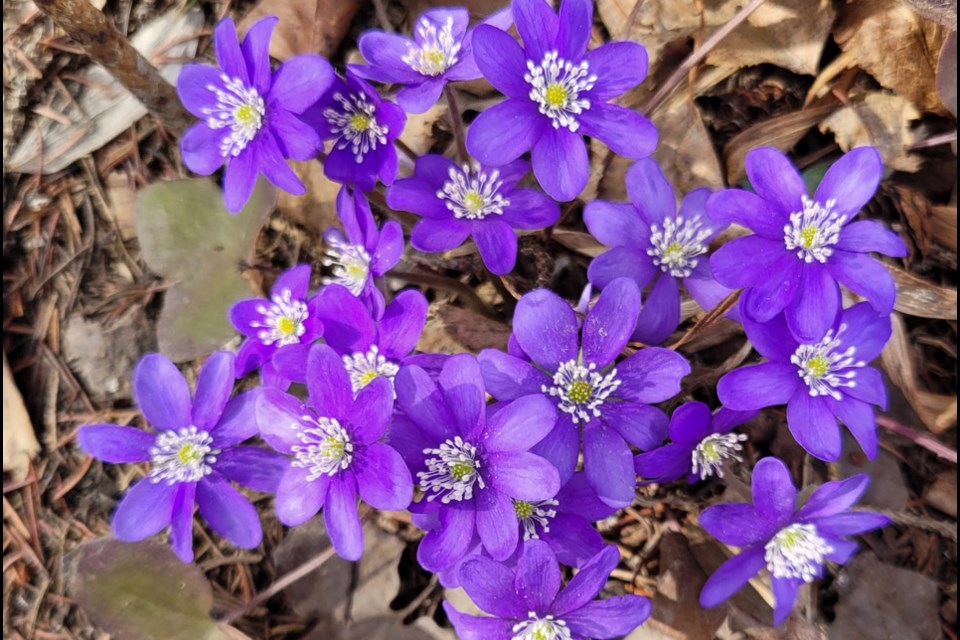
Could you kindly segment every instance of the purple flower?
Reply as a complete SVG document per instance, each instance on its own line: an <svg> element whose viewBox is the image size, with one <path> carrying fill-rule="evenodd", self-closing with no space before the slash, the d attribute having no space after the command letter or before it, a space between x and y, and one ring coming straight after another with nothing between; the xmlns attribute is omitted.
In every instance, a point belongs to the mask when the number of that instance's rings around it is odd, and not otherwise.
<svg viewBox="0 0 960 640"><path fill-rule="evenodd" d="M870 460L877 454L877 435L872 404L885 408L887 399L881 373L867 364L878 356L892 333L889 316L881 316L866 303L859 303L841 313L822 339L802 344L794 340L782 315L767 323L757 323L744 316L743 323L747 336L759 353L769 360L765 363L737 369L720 378L717 388L719 399L729 409L750 411L769 406L787 404L787 426L799 444L812 455L827 462L837 460L841 453L842 443L838 420L847 426Z"/></svg>
<svg viewBox="0 0 960 640"><path fill-rule="evenodd" d="M647 68L647 54L640 44L616 41L586 52L592 24L593 9L591 0L563 0L558 16L544 0L512 0L512 12L524 48L509 34L492 26L480 25L475 29L473 40L476 62L486 79L508 99L482 112L468 129L466 143L471 155L484 165L495 166L509 163L531 150L533 171L547 194L557 200L573 200L585 187L589 172L588 154L582 135L599 139L617 154L631 158L649 157L657 143L657 133L652 123L639 113L608 102L643 81Z"/></svg>
<svg viewBox="0 0 960 640"><path fill-rule="evenodd" d="M224 202L230 212L237 213L250 197L257 177L261 173L276 186L298 195L305 192L304 185L286 163L285 159L307 160L313 157L322 144L316 132L298 117L321 97L334 80L334 74L329 62L317 55L294 56L272 73L268 51L270 37L278 18L266 17L252 25L240 47L233 19L226 18L219 23L213 33L219 69L203 64L185 65L178 78L177 90L184 107L203 121L192 126L181 139L180 146L185 164L193 173L209 176L226 163L224 182Z"/></svg>
<svg viewBox="0 0 960 640"><path fill-rule="evenodd" d="M520 179L529 172L529 162L516 160L498 169L487 168L475 163L459 166L441 155L426 155L416 161L413 177L400 180L391 187L387 194L387 203L390 208L415 212L423 217L415 226L411 235L411 244L418 250L429 252L445 251L454 248L472 235L485 265L495 274L502 275L512 271L517 255L517 240L514 229L536 229L553 225L559 218L559 207L555 202L538 191L515 187Z"/></svg>
<svg viewBox="0 0 960 640"><path fill-rule="evenodd" d="M257 298L242 300L232 306L229 313L231 323L241 333L247 337L236 354L235 377L242 377L259 368L265 385L286 388L291 378L279 370L271 358L281 349L302 362L304 369L307 353L311 344L322 335L323 327L316 310L316 296L308 298L311 269L310 265L304 264L291 268L280 275L272 287L269 299Z"/></svg>
<svg viewBox="0 0 960 640"><path fill-rule="evenodd" d="M747 439L746 435L731 433L732 429L753 417L757 411L733 411L722 407L714 413L702 402L688 402L676 408L669 423L669 434L671 443L637 456L634 461L636 473L651 482L667 483L685 476L690 485L713 475L723 478L725 462L730 459L741 461L742 442Z"/></svg>
<svg viewBox="0 0 960 640"><path fill-rule="evenodd" d="M680 295L678 280L682 279L688 291L703 309L712 309L732 291L714 281L706 255L711 241L726 225L713 222L704 210L710 189L694 189L685 196L678 212L673 189L654 160L646 159L635 162L626 173L626 187L631 203L616 203L597 200L587 204L584 210L584 221L588 229L598 240L612 249L596 257L589 266L588 277L593 285L602 288L617 277L629 277L641 288L651 285L638 319L634 339L650 344L661 343L676 329L680 322Z"/></svg>
<svg viewBox="0 0 960 640"><path fill-rule="evenodd" d="M82 449L99 460L111 463L151 462L150 475L137 482L120 502L113 516L113 535L122 540L132 542L154 535L169 526L172 548L183 562L193 561L192 524L194 503L213 530L239 547L252 548L261 542L262 530L256 509L229 481L236 482L259 491L275 493L284 461L272 452L255 447L237 445L256 434L256 423L252 414L255 391L230 398L234 382L234 354L227 352L216 352L207 359L198 375L196 391L192 399L186 379L171 361L161 354L149 354L138 363L133 380L134 393L141 412L157 433L114 424L95 424L82 427L76 436Z"/></svg>
<svg viewBox="0 0 960 640"><path fill-rule="evenodd" d="M277 389L264 389L256 402L256 416L262 437L275 449L291 457L277 489L275 503L278 520L290 527L306 521L323 508L326 527L332 543L338 554L350 561L359 560L363 551L363 532L357 509L357 496L377 509L400 510L407 508L412 498L412 480L403 459L393 448L382 442L393 408L393 393L389 382L382 378L375 379L354 396L351 380L340 356L326 345L316 344L308 355L306 384L309 396L306 407L296 398Z"/></svg>
<svg viewBox="0 0 960 640"><path fill-rule="evenodd" d="M393 141L402 133L407 118L402 109L394 103L382 100L369 84L348 71L343 79L334 76L331 86L319 100L303 114L304 121L311 125L323 140L335 140L324 164L325 176L331 180L353 186L364 192L370 191L375 185L378 177L386 185L391 184L396 176L398 160Z"/></svg>
<svg viewBox="0 0 960 640"><path fill-rule="evenodd" d="M711 257L711 267L717 280L728 287L745 289L741 307L743 313L758 322L765 322L785 310L788 328L797 340L808 342L819 340L834 322L841 305L838 282L869 301L878 313L890 314L896 294L893 278L883 265L867 255L870 251L900 258L908 253L902 239L875 221L851 221L874 194L882 176L882 159L873 147L859 147L845 154L827 170L812 199L808 195L803 179L782 152L771 148L753 149L746 157L746 171L756 194L741 190L725 190L712 195L706 205L713 220L738 223L750 228L755 234L728 242Z"/></svg>
<svg viewBox="0 0 960 640"><path fill-rule="evenodd" d="M608 545L598 553L561 589L561 575L556 557L547 544L534 540L525 543L515 570L481 556L475 556L464 561L459 570L460 583L477 606L495 617L480 617L461 613L445 601L444 608L461 640L566 640L619 638L631 632L648 618L652 610L649 599L633 594L600 600L593 600L602 590L610 574L620 561L616 546Z"/></svg>
<svg viewBox="0 0 960 640"><path fill-rule="evenodd" d="M706 581L700 596L702 607L713 607L728 599L763 568L769 569L775 601L774 623L778 625L788 617L800 586L822 576L826 559L841 565L848 562L859 546L845 537L885 526L891 521L881 514L848 511L867 489L869 478L864 473L839 481L827 482L816 489L802 507L796 508L797 490L784 463L776 458L769 457L758 461L752 476L753 503L718 504L707 508L700 516L700 525L724 544L745 548L727 561Z"/></svg>
<svg viewBox="0 0 960 640"><path fill-rule="evenodd" d="M388 221L378 229L365 196L357 190L352 196L345 186L340 190L337 200L337 209L346 234L337 229L330 229L323 235L327 245L323 265L333 268L331 276L324 278L324 284L340 284L364 302L375 318L382 316L385 302L382 293L377 287L374 279L382 276L398 262L403 252L404 244L402 228L396 221Z"/></svg>
<svg viewBox="0 0 960 640"><path fill-rule="evenodd" d="M397 401L404 414L395 416L388 441L401 452L424 494L423 500L412 506L418 526L430 529L418 548L418 560L425 569L436 572L447 568L466 555L475 531L487 552L499 561L509 557L517 546L519 535L513 504L514 499L535 502L552 498L560 488L560 480L556 469L546 459L529 452L530 448L546 436L555 422L555 409L542 396L532 396L516 400L488 416L483 381L476 358L469 354L457 354L446 359L438 377L439 386L420 366L409 365L402 367L395 380Z"/></svg>
<svg viewBox="0 0 960 640"><path fill-rule="evenodd" d="M437 102L447 82L478 79L482 75L474 60L471 43L472 33L467 30L469 15L465 8L436 8L425 11L415 23L413 39L401 35L375 30L368 31L361 35L358 44L361 53L369 65L349 65L349 69L357 76L370 80L403 86L396 96L397 103L408 113L424 113ZM508 28L512 19L509 11L498 11L484 22L503 29Z"/></svg>
<svg viewBox="0 0 960 640"><path fill-rule="evenodd" d="M609 283L586 316L581 329L576 313L567 302L545 288L525 294L517 304L513 320L514 352L521 351L528 359L490 349L482 351L479 357L487 390L500 401L536 394L549 398L560 411L555 429L534 451L554 462L564 481L573 473L577 463L582 432L585 475L601 500L611 506L622 507L632 503L636 484L631 444L647 451L660 445L667 433L667 416L649 404L666 400L680 391L680 379L691 371L688 363L677 353L663 348L646 348L615 364L634 330L640 305L640 291L630 279L622 278Z"/></svg>

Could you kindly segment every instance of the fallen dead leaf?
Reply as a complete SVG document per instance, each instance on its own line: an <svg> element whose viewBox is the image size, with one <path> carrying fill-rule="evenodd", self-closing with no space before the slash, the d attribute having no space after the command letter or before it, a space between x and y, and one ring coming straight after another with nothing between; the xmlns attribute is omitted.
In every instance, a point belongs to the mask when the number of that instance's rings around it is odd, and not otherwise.
<svg viewBox="0 0 960 640"><path fill-rule="evenodd" d="M957 36L955 30L950 33L941 50L938 61L936 76L937 88L943 102L949 112L956 118L957 114ZM956 7L954 3L954 27L956 24Z"/></svg>
<svg viewBox="0 0 960 640"><path fill-rule="evenodd" d="M839 596L835 621L828 627L831 640L870 640L874 639L919 640L934 640L942 637L939 619L939 600L937 583L929 578L916 572L882 563L873 554L864 554L855 558L841 570L835 584Z"/></svg>
<svg viewBox="0 0 960 640"><path fill-rule="evenodd" d="M926 280L892 265L887 265L888 270L892 273L897 289L896 310L906 314L918 317L949 320L957 320L957 290L933 285Z"/></svg>
<svg viewBox="0 0 960 640"><path fill-rule="evenodd" d="M336 199L341 185L326 178L323 172L323 165L315 159L304 162L290 161L291 167L306 186L306 193L302 195L294 195L282 190L278 194L277 210L285 217L292 222L304 227L316 235L320 235L328 228L340 225L336 205Z"/></svg>
<svg viewBox="0 0 960 640"><path fill-rule="evenodd" d="M420 114L407 114L406 124L399 139L418 155L423 155L429 153L436 139L434 129L441 120L447 118L448 108L446 102L441 100L424 113Z"/></svg>
<svg viewBox="0 0 960 640"><path fill-rule="evenodd" d="M109 215L116 224L122 239L127 240L136 236L135 206L136 195L129 179L125 173L119 172L113 172L105 179L105 189L109 205Z"/></svg>
<svg viewBox="0 0 960 640"><path fill-rule="evenodd" d="M34 127L28 127L10 158L4 158L6 171L50 174L61 170L79 158L96 151L119 135L147 113L146 107L124 88L103 67L95 66L81 73L85 90L76 100L57 95L51 107L66 118L66 124L47 118L40 118ZM174 83L185 60L194 57L197 45L196 37L203 24L203 13L196 7L185 12L175 7L146 24L133 35L130 43L147 58L161 57L164 63L158 63L161 74L167 81Z"/></svg>
<svg viewBox="0 0 960 640"><path fill-rule="evenodd" d="M859 0L843 6L834 33L835 39L843 51L851 54L853 63L869 72L882 85L926 111L946 113L946 109L936 89L935 78L937 58L948 32L947 28L922 18L900 0Z"/></svg>
<svg viewBox="0 0 960 640"><path fill-rule="evenodd" d="M943 246L956 252L958 235L957 232L957 207L955 203L954 205L932 206L930 209L930 223L932 240Z"/></svg>
<svg viewBox="0 0 960 640"><path fill-rule="evenodd" d="M353 19L363 3L359 0L262 0L245 15L238 28L242 34L256 21L267 16L277 16L279 21L270 43L269 55L279 60L286 60L299 54L317 54L329 58L336 52Z"/></svg>
<svg viewBox="0 0 960 640"><path fill-rule="evenodd" d="M506 350L510 329L505 325L468 308L458 307L448 304L434 304L430 306L424 330L416 347L419 352L430 353L444 353L451 354L464 351L477 352L485 347Z"/></svg>
<svg viewBox="0 0 960 640"><path fill-rule="evenodd" d="M957 517L958 508L957 495L957 475L956 471L949 471L940 473L936 476L931 484L924 490L923 499L929 505L955 518Z"/></svg>
<svg viewBox="0 0 960 640"><path fill-rule="evenodd" d="M831 131L842 150L846 151L859 146L870 145L876 147L882 156L885 166L898 171L915 172L920 169L922 161L920 157L908 151L908 147L917 141L917 134L910 124L922 116L915 106L901 96L892 93L876 91L851 100L849 104L838 110L819 125L820 132Z"/></svg>
<svg viewBox="0 0 960 640"><path fill-rule="evenodd" d="M17 388L4 351L3 358L3 471L12 473L14 480L20 481L27 475L30 462L41 449L21 394Z"/></svg>

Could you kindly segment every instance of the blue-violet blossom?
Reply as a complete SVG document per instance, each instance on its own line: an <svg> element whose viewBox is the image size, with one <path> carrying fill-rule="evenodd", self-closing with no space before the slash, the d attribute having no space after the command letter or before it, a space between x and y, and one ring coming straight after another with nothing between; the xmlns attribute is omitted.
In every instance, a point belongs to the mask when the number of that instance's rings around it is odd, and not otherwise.
<svg viewBox="0 0 960 640"><path fill-rule="evenodd" d="M229 481L270 493L275 492L283 469L282 457L256 446L237 446L257 433L253 405L256 391L230 398L234 383L234 354L216 351L202 364L193 398L183 374L162 354L149 354L140 360L133 377L134 394L143 415L157 433L115 424L94 424L81 427L77 436L80 447L95 458L108 463L151 462L149 475L136 483L122 499L113 516L113 534L122 541L138 541L155 534L169 526L172 549L183 562L193 561L192 521L195 503L212 529L239 547L252 548L261 543L262 531L257 510Z"/></svg>
<svg viewBox="0 0 960 640"><path fill-rule="evenodd" d="M678 211L673 189L654 159L636 161L627 171L625 181L630 203L620 203L598 200L588 203L584 209L584 222L591 234L611 249L596 257L589 266L588 277L593 285L602 288L615 278L628 276L641 288L651 286L642 306L633 339L655 345L665 340L680 323L680 292L678 284L681 279L693 298L706 310L711 309L732 292L713 278L706 255L711 241L726 225L713 222L704 209L711 190L704 188L694 189L685 195Z"/></svg>
<svg viewBox="0 0 960 640"><path fill-rule="evenodd" d="M556 557L547 544L537 540L525 542L515 570L482 556L467 558L459 568L459 581L476 606L495 617L482 617L462 613L445 601L444 608L461 640L601 640L621 637L628 634L645 621L652 612L649 599L635 595L618 596L602 600L593 600L603 588L610 574L619 562L619 553L614 545L606 546L581 568L565 587L561 588L561 574Z"/></svg>
<svg viewBox="0 0 960 640"><path fill-rule="evenodd" d="M306 160L312 158L321 146L320 136L299 117L307 108L316 103L334 80L333 68L319 55L302 55L291 58L272 73L268 50L270 38L278 18L266 17L251 25L241 47L233 20L228 17L219 23L213 33L219 69L203 64L185 65L177 80L177 93L186 109L203 121L193 125L181 138L180 145L185 165L196 174L210 175L226 163L223 189L226 208L233 213L239 212L251 195L257 176L262 173L271 183L298 196L306 191L304 185L284 159Z"/></svg>
<svg viewBox="0 0 960 640"><path fill-rule="evenodd" d="M821 577L827 560L840 564L848 562L858 549L858 544L846 538L890 524L889 518L877 513L848 511L867 489L869 478L864 474L826 483L815 489L804 505L797 510L797 490L784 463L776 458L768 457L757 462L752 475L753 503L716 504L704 510L699 519L700 525L724 544L745 548L739 554L726 561L706 582L699 597L702 607L713 607L728 599L764 567L770 572L775 603L774 623L778 625L790 615L799 587Z"/></svg>
<svg viewBox="0 0 960 640"><path fill-rule="evenodd" d="M479 357L487 389L498 401L511 400L535 393L549 398L559 408L559 418L552 434L532 450L550 459L566 481L577 465L582 434L585 473L599 498L612 507L623 507L632 503L636 485L631 444L647 451L660 445L667 433L668 418L650 403L661 402L680 392L680 379L691 371L688 362L676 352L660 348L645 348L617 363L616 361L634 331L640 304L640 291L632 281L623 277L608 284L581 325L571 305L548 289L530 291L518 301L513 320L513 339L529 360L492 349L483 350Z"/></svg>
<svg viewBox="0 0 960 640"><path fill-rule="evenodd" d="M387 205L394 209L410 211L423 216L410 233L413 248L428 252L444 251L457 247L470 236L474 238L481 257L488 269L495 274L504 275L513 269L517 255L517 238L514 229L537 229L554 225L560 216L559 205L537 190L515 187L520 179L529 172L530 164L523 160L516 160L499 168L484 167L475 162L459 166L441 155L424 155L416 161L413 177L397 181L387 192Z"/></svg>
<svg viewBox="0 0 960 640"><path fill-rule="evenodd" d="M317 344L309 351L306 384L309 396L305 406L296 398L277 389L265 388L255 401L256 418L262 437L275 449L291 457L277 489L275 503L278 520L291 527L301 524L323 509L327 532L338 554L350 561L359 560L363 551L363 532L357 509L357 496L376 509L401 510L407 508L412 498L412 481L407 466L397 451L382 442L393 410L393 390L386 378L375 379L356 394L341 357L326 345Z"/></svg>
<svg viewBox="0 0 960 640"><path fill-rule="evenodd" d="M475 29L473 40L475 60L486 79L508 99L483 111L470 126L466 138L468 152L485 166L505 165L531 150L533 171L546 193L558 201L572 200L586 187L589 171L588 153L582 135L599 139L617 154L634 159L650 156L657 144L657 133L652 123L639 113L608 102L642 82L647 70L647 53L641 45L631 42L614 42L586 51L592 28L593 8L592 0L563 0L558 15L544 0L513 0L511 5L516 26L524 44L522 48L510 34L491 26L481 25Z"/></svg>
<svg viewBox="0 0 960 640"><path fill-rule="evenodd" d="M900 258L908 253L903 240L874 220L852 221L874 194L884 172L880 155L873 147L858 147L845 154L829 168L811 199L801 175L780 151L770 148L752 149L746 157L745 169L756 194L736 189L717 192L706 203L711 218L724 223L735 222L750 228L755 235L730 240L714 253L710 262L716 280L729 287L745 289L741 302L742 313L759 322L765 322L785 310L789 330L799 342L819 341L834 323L841 304L838 282L867 299L878 313L890 314L896 294L893 278L883 264L869 256L870 251Z"/></svg>

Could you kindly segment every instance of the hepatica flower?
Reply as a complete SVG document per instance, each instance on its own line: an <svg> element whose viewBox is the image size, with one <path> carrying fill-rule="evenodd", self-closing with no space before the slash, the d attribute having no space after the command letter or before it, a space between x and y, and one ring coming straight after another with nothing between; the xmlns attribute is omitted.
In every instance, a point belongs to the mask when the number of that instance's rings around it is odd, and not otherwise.
<svg viewBox="0 0 960 640"><path fill-rule="evenodd" d="M694 190L685 195L678 212L673 189L654 160L645 158L633 164L626 173L626 187L631 203L592 201L584 207L584 221L591 234L611 249L595 258L589 266L588 277L593 285L602 288L617 277L629 277L641 288L651 285L638 319L634 339L650 344L661 343L680 323L680 280L702 308L710 310L732 291L714 281L706 255L711 241L727 224L716 224L705 212L705 203L711 192L704 188Z"/></svg>
<svg viewBox="0 0 960 640"><path fill-rule="evenodd" d="M426 155L417 159L413 177L397 181L387 193L387 203L390 208L415 212L423 217L412 230L411 243L418 250L429 252L445 251L458 246L470 236L474 238L483 261L491 272L502 275L512 271L517 255L517 239L514 229L534 229L548 227L559 219L559 207L554 201L538 191L516 187L517 183L529 170L529 163L519 159L499 168L484 167L475 162L459 166L441 155Z"/></svg>
<svg viewBox="0 0 960 640"><path fill-rule="evenodd" d="M840 457L842 443L838 420L847 426L870 460L877 454L877 433L872 404L885 408L887 397L881 373L867 364L878 356L892 333L889 316L879 316L868 303L859 303L841 313L822 339L798 344L788 329L782 315L767 323L757 323L744 316L743 322L748 338L768 362L731 371L719 380L717 390L721 403L732 409L749 411L776 405L787 404L787 424L796 441L812 455L822 460L833 461Z"/></svg>
<svg viewBox="0 0 960 640"><path fill-rule="evenodd" d="M277 489L276 510L278 519L290 527L306 521L323 508L326 527L336 552L347 560L357 561L363 553L363 532L357 509L357 497L378 509L403 510L412 500L412 480L404 461L395 450L381 441L393 410L393 393L388 381L380 377L367 385L355 396L349 375L340 356L326 345L318 344L311 349L308 359L306 384L309 396L306 407L296 398L277 389L264 389L256 402L256 416L261 435L276 450L291 457Z"/></svg>
<svg viewBox="0 0 960 640"><path fill-rule="evenodd" d="M667 433L667 417L649 404L668 399L679 391L681 378L691 371L687 362L676 352L658 348L645 348L617 363L617 359L634 330L640 304L640 292L631 280L622 277L606 287L584 320L582 330L572 306L552 292L544 289L532 291L518 301L513 320L513 339L530 360L491 349L482 351L479 357L488 391L500 401L536 394L548 398L559 409L557 425L549 437L533 450L553 461L565 481L572 474L577 463L582 435L585 474L599 498L610 506L621 507L632 503L636 483L631 444L645 451L659 446Z"/></svg>
<svg viewBox="0 0 960 640"><path fill-rule="evenodd" d="M139 363L134 374L134 393L141 411L156 433L114 424L95 424L82 427L76 436L82 449L99 460L111 463L151 462L149 475L136 483L123 498L114 513L113 529L115 537L128 542L139 541L169 527L172 548L183 562L193 560L192 535L193 510L195 503L212 529L239 547L252 548L260 544L262 532L256 508L229 482L233 481L260 491L275 492L284 461L274 453L255 447L237 445L257 433L253 412L254 391L230 399L234 381L234 355L227 352L216 352L208 358L201 369L193 399L184 377L172 362L160 354L148 354Z"/></svg>
<svg viewBox="0 0 960 640"><path fill-rule="evenodd" d="M492 26L480 25L475 29L473 39L476 62L486 79L508 99L480 113L467 132L467 147L473 157L488 166L505 165L531 150L533 171L547 194L557 200L573 200L585 187L590 169L583 134L600 140L618 154L632 159L650 156L657 143L657 133L651 122L635 111L607 102L640 83L646 75L647 54L641 45L630 42L608 43L588 52L587 46L591 31L593 9L591 0L563 0L558 16L544 0L512 0L512 10L523 48L509 34Z"/></svg>
<svg viewBox="0 0 960 640"><path fill-rule="evenodd" d="M645 621L651 613L650 600L635 594L595 600L619 561L619 554L615 546L607 545L580 569L565 587L561 588L561 575L556 558L549 546L541 541L532 540L524 544L515 570L482 556L467 558L459 568L459 579L466 592L478 607L494 617L482 617L461 613L448 602L444 602L444 608L461 640L546 640L603 639L618 638L628 634Z"/></svg>
<svg viewBox="0 0 960 640"><path fill-rule="evenodd" d="M385 184L390 185L396 176L398 159L393 143L403 130L406 118L402 109L392 102L384 101L368 83L347 70L344 80L335 76L330 87L317 102L304 113L304 120L315 128L320 137L325 140L333 140L333 145L324 163L324 171L327 179L353 186L364 192L370 191L375 185L378 177Z"/></svg>
<svg viewBox="0 0 960 640"><path fill-rule="evenodd" d="M418 562L429 571L442 571L462 559L470 547L475 531L489 555L500 560L510 557L518 544L519 532L514 514L514 500L537 502L552 499L561 486L557 470L546 459L529 452L530 448L546 436L555 422L555 411L551 404L539 395L518 399L487 417L484 385L476 359L471 354L457 354L446 359L438 377L438 384L419 366L407 365L400 370L395 381L397 401L404 414L394 417L389 442L402 453L423 494L422 500L410 508L416 515L415 523L430 528L418 548Z"/></svg>
<svg viewBox="0 0 960 640"><path fill-rule="evenodd" d="M299 116L320 98L334 80L334 74L329 62L317 55L302 55L291 58L272 73L268 50L271 33L277 22L277 17L267 17L252 25L240 46L233 20L228 17L219 23L213 33L219 69L203 64L185 65L178 78L177 91L186 109L202 120L186 132L179 143L184 161L192 172L202 175L210 175L225 164L224 199L227 209L233 213L239 212L250 196L258 175L262 173L273 184L293 194L304 194L305 187L284 159L308 160L315 155L321 144L320 137Z"/></svg>
<svg viewBox="0 0 960 640"><path fill-rule="evenodd" d="M465 8L436 8L425 11L415 22L412 38L376 30L367 31L360 36L358 47L368 65L349 65L349 69L358 76L370 80L402 86L396 97L397 102L409 113L424 113L437 102L447 82L473 80L482 76L475 62L471 44L472 32L468 31L469 14ZM507 28L512 20L508 11L499 11L485 22L500 28Z"/></svg>
<svg viewBox="0 0 960 640"><path fill-rule="evenodd" d="M273 363L272 358L279 350L286 349L294 353L296 358L303 362L304 367L309 346L322 335L323 327L315 308L316 297L308 297L311 271L310 265L304 264L291 268L279 276L271 290L269 298L255 298L239 301L232 306L229 313L230 319L235 328L247 338L241 346L237 354L235 372L238 379L261 367L261 374L265 384L285 388L289 382L289 377L282 374Z"/></svg>
<svg viewBox="0 0 960 640"><path fill-rule="evenodd" d="M774 623L778 625L788 617L800 586L822 577L826 560L843 565L857 552L858 544L846 538L885 526L891 521L885 516L875 513L848 511L867 489L869 478L864 473L839 481L828 482L815 489L804 505L797 509L797 492L786 465L778 459L769 457L758 461L752 475L753 503L720 504L709 507L700 515L700 524L712 535L725 544L743 548L741 553L728 560L708 580L701 591L700 602L703 607L713 607L728 599L765 567L770 573L775 601Z"/></svg>
<svg viewBox="0 0 960 640"><path fill-rule="evenodd" d="M345 186L340 190L337 200L337 209L346 233L334 228L329 229L323 236L327 245L322 263L331 269L331 275L323 279L325 284L339 284L361 299L375 317L379 318L383 313L385 301L374 279L382 276L398 262L402 254L404 245L402 227L395 221L387 221L381 229L377 227L368 202L363 194L358 191L351 194Z"/></svg>
<svg viewBox="0 0 960 640"><path fill-rule="evenodd" d="M725 190L712 195L706 206L714 220L739 223L750 228L755 234L728 242L711 257L711 267L717 280L726 286L745 289L741 309L754 320L764 323L785 310L788 326L797 340L808 342L821 339L833 323L841 306L838 282L867 299L879 314L889 314L893 307L896 292L893 278L883 265L869 256L870 251L900 258L908 253L902 239L875 221L852 221L874 194L882 176L882 159L873 147L859 147L844 155L828 169L812 198L808 196L803 179L782 152L769 148L753 149L746 157L746 172L757 194L739 190Z"/></svg>

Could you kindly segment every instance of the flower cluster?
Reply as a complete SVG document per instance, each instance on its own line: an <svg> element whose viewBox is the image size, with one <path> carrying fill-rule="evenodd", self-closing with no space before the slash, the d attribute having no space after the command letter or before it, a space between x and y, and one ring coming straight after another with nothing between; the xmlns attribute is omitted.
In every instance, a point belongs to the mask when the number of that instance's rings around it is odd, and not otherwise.
<svg viewBox="0 0 960 640"><path fill-rule="evenodd" d="M413 23L411 37L377 31L362 34L358 45L366 63L351 65L341 77L320 56L296 56L272 71L267 52L273 17L252 25L241 45L229 18L214 33L218 66L187 65L177 84L186 108L201 119L180 141L185 163L196 173L211 174L224 165L224 199L231 212L242 207L259 172L293 194L304 189L284 160L321 157L327 177L341 184L336 203L341 228L327 229L321 265L300 264L278 275L268 295L236 302L228 315L244 339L236 354L216 352L202 364L193 396L177 366L159 354L145 356L134 375L135 400L152 431L111 424L86 425L77 434L81 447L104 462L150 464L114 512L114 531L122 540L139 540L169 527L171 544L183 561L191 561L193 504L214 530L241 548L259 545L261 528L255 507L231 483L271 494L279 522L295 527L321 513L336 552L352 561L363 554L362 511L409 509L411 522L424 531L416 559L448 586L461 585L488 617L444 607L461 638L531 640L621 637L650 616L650 600L632 595L595 600L620 558L593 524L633 504L638 484L721 482L732 466L753 464L753 503L712 505L699 516L700 525L723 543L743 548L709 579L701 595L702 606L717 606L763 568L772 576L777 624L788 616L799 587L824 575L827 561L844 564L856 550L849 537L885 525L882 515L847 511L867 487L863 475L823 484L800 506L789 469L735 429L766 407L786 405L786 426L806 452L830 462L842 454L841 422L871 458L878 447L873 407L887 403L882 377L870 364L890 337L895 288L886 268L867 254L905 255L904 242L876 221L855 219L882 179L880 157L872 147L853 149L831 167L812 196L785 155L772 149L753 149L745 162L752 190L699 188L678 196L652 158L658 133L641 113L610 102L645 79L647 54L637 43L615 42L587 50L594 10L589 0L561 0L558 12L542 0L513 0L510 8L471 28L466 8L429 9ZM588 179L588 155L583 136L599 139L615 152L636 160L625 175L628 202L587 201L582 211L585 228L606 248L586 269L590 284L576 306L546 287L518 294L507 348L456 354L421 353L417 348L428 316L428 297L386 279L406 250L400 210L418 215L408 232L414 250L442 253L472 239L491 279L510 273L518 262L518 231L550 228L561 218L559 202L577 198ZM740 302L729 313L764 360L727 372L715 385L721 407L694 398L701 384L682 387L692 367L677 349L664 346L680 325L682 291L708 311L740 289ZM506 96L470 123L456 160L431 152L399 167L396 142L409 113L423 113L446 93L456 120L453 83L482 77ZM712 248L731 222L754 232ZM258 372L256 388L233 395L235 382ZM866 300L844 308L841 286ZM396 103L381 96L371 82L389 85ZM562 566L577 570L564 587ZM514 23L521 42L505 30Z"/></svg>

